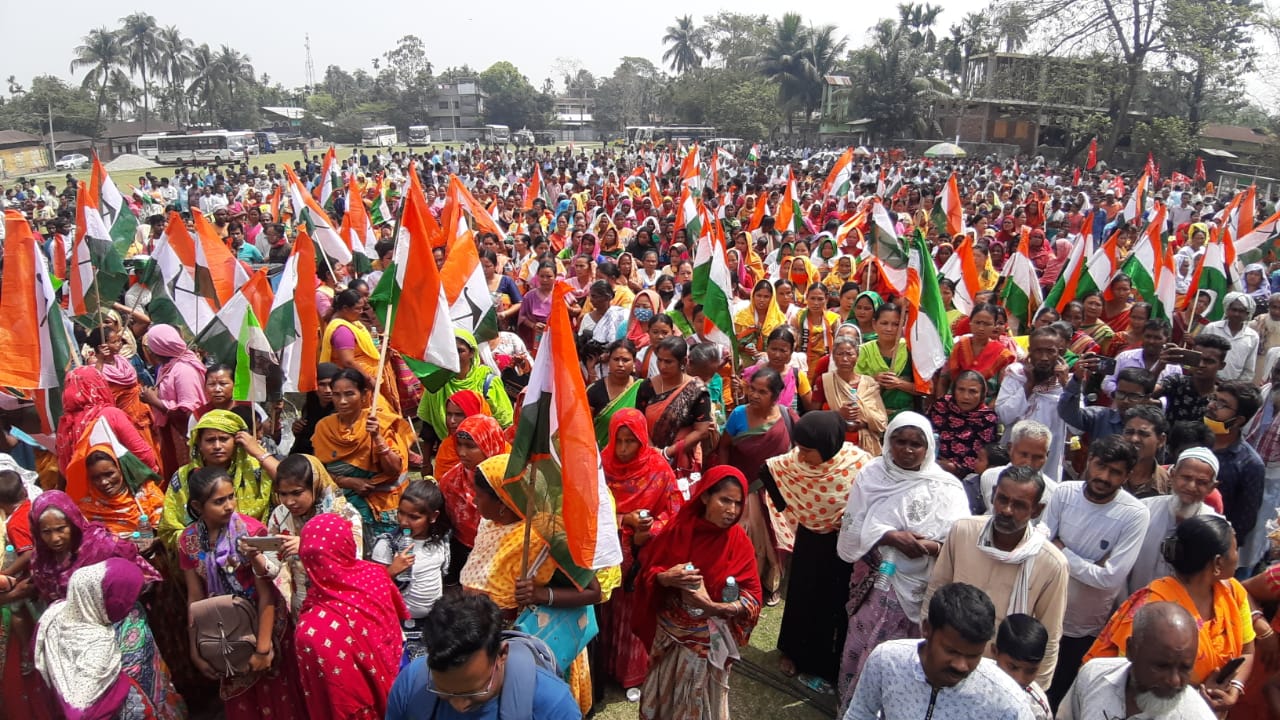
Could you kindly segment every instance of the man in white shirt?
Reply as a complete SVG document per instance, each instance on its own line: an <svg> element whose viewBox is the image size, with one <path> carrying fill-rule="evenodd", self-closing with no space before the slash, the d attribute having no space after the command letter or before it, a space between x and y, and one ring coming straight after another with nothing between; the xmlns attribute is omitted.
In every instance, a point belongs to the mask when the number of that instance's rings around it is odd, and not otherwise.
<svg viewBox="0 0 1280 720"><path fill-rule="evenodd" d="M1109 618L1116 599L1125 590L1129 574L1137 558L1148 524L1148 513L1145 506L1123 489L1138 457L1135 447L1120 436L1114 435L1093 442L1090 446L1082 481L1063 483L1050 500L1046 510L1044 524L1049 536L1067 559L1070 580L1057 668L1048 695L1055 707L1065 695L1074 679L1084 656Z"/></svg>
<svg viewBox="0 0 1280 720"><path fill-rule="evenodd" d="M1039 472L1045 484L1041 502L1046 503L1060 484L1042 472L1048 460L1049 451L1053 438L1051 430L1042 423L1035 420L1020 420L1014 424L1008 434L1010 463L1006 465L988 468L979 478L979 491L984 512L990 513L992 496L996 483L1005 469L1011 466L1029 467ZM1041 514L1038 510L1034 519L1039 520Z"/></svg>
<svg viewBox="0 0 1280 720"><path fill-rule="evenodd" d="M1064 447L1067 437L1067 425L1058 412L1058 401L1069 378L1069 371L1059 354L1060 335L1050 327L1041 327L1030 332L1028 362L1011 364L1005 371L994 408L999 420L1010 430L1006 432L1006 440L1011 439L1011 429L1017 421L1024 419L1037 420L1049 428L1052 434L1045 472L1054 482L1061 481Z"/></svg>
<svg viewBox="0 0 1280 720"><path fill-rule="evenodd" d="M870 653L843 720L919 720L924 717L951 720L1031 720L1032 716L1022 689L991 660L983 656L987 645L995 633L995 609L989 597L980 589L964 583L953 583L939 588L929 602L928 617L922 620L921 628L924 640L906 639L883 642Z"/></svg>
<svg viewBox="0 0 1280 720"><path fill-rule="evenodd" d="M1260 338L1256 330L1249 325L1248 321L1252 319L1256 306L1254 299L1249 295L1241 292L1228 292L1224 300L1225 319L1208 323L1202 334L1218 335L1226 338L1231 344L1231 348L1226 357L1224 367L1219 371L1218 378L1222 382L1232 381L1253 382L1255 374Z"/></svg>
<svg viewBox="0 0 1280 720"><path fill-rule="evenodd" d="M1190 684L1189 677L1195 663L1199 640L1196 622L1186 610L1175 603L1161 602L1144 605L1135 615L1125 658L1096 658L1085 665L1058 710L1057 720L1103 720L1109 718L1158 718L1162 720L1212 720L1215 716L1196 688Z"/></svg>
<svg viewBox="0 0 1280 720"><path fill-rule="evenodd" d="M1149 524L1133 568L1129 576L1127 591L1131 594L1144 587L1154 580L1171 574L1172 570L1162 556L1161 549L1163 543L1182 521L1198 515L1218 515L1204 500L1216 486L1219 461L1210 448L1192 447L1182 451L1170 472L1171 494L1149 497L1142 500L1149 513Z"/></svg>

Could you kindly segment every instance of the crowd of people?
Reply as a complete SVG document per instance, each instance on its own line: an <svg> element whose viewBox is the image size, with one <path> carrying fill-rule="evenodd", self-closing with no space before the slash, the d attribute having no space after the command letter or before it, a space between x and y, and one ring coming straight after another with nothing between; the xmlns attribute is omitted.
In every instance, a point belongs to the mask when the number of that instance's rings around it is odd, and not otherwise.
<svg viewBox="0 0 1280 720"><path fill-rule="evenodd" d="M829 696L841 718L1280 718L1280 564L1272 564L1280 486L1280 281L1262 261L1233 268L1224 298L1202 289L1196 277L1230 200L1201 179L1152 177L1134 217L1124 211L1133 176L1025 159L924 160L893 150L856 158L838 187L809 150L711 151L699 179L680 174L685 147L520 149L474 146L296 161L291 169L312 187L357 187L329 198L334 227L351 203L362 203L379 236L372 271L323 260L318 264L316 390L259 404L234 400L236 372L123 296L76 329L82 363L67 369L53 440L38 436L38 411L5 395L0 460L0 681L0 718L177 718L220 704L228 718L584 717L616 686L646 720L729 718L730 675L763 612L781 612L777 670L804 693ZM618 567L574 567L503 489L525 387L558 299L564 283L578 353L553 361L579 365L623 550ZM459 372L432 383L386 344L368 300L401 241L395 219L415 172L432 214L449 214L445 186L456 175L503 232L477 232L475 241L496 313L496 329L455 322ZM140 176L131 203L142 221L129 255L145 259L163 239L165 211L206 216L240 262L283 263L299 231L278 168L239 166ZM1045 294L1064 283L1075 242L1114 238L1118 269L1146 231L1176 253L1178 308L1144 295L1124 272L1019 316L1007 299L1015 255L1026 255ZM873 247L873 228L852 218L881 202L897 237L924 240L954 341L943 368L923 378L904 326L918 311ZM700 248L678 219L689 195L723 228L733 328L714 328L694 273ZM76 186L23 183L4 191L7 216L46 235L51 268L75 220ZM976 292L960 291L947 266L953 255L976 268ZM955 178L964 228L954 235L941 197ZM1237 208L1262 220L1273 202ZM442 268L451 246L433 249Z"/></svg>

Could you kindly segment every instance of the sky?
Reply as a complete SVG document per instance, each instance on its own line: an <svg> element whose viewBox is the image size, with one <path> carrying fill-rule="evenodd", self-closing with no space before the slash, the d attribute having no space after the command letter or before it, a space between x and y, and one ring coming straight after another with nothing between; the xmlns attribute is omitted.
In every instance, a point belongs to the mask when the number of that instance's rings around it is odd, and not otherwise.
<svg viewBox="0 0 1280 720"><path fill-rule="evenodd" d="M12 74L26 86L35 75L50 74L75 82L82 78L68 72L74 48L92 27L119 27L119 19L135 9L153 14L160 26L175 25L197 44L207 43L215 49L223 42L250 56L255 71L290 88L306 84L304 36L309 34L317 82L333 63L348 71L361 67L371 71L371 59L392 48L400 37L411 33L422 37L435 72L465 63L480 71L500 60L512 61L537 88L549 76L562 88L558 60L569 59L599 77L611 75L622 56L641 56L661 66L662 36L677 14L690 14L698 21L721 10L777 16L783 6L815 24L834 23L849 37L851 48L864 44L867 30L879 19L861 10L871 3L837 3L809 0L781 4L773 0L686 0L656 14L633 11L660 5L608 3L597 13L575 12L567 8L591 9L593 4L531 4L517 0L492 0L476 6L467 2L375 3L369 6L347 0L311 0L305 3L275 2L263 13L254 4L158 3L143 1L132 4L108 3L97 0L63 0L58 3L56 31L49 24L49 8L40 2L0 0L0 27L21 28L47 27L49 32L7 32L0 81ZM983 9L989 0L941 0L945 8L938 25L940 35L967 12ZM876 3L892 14L897 3Z"/></svg>

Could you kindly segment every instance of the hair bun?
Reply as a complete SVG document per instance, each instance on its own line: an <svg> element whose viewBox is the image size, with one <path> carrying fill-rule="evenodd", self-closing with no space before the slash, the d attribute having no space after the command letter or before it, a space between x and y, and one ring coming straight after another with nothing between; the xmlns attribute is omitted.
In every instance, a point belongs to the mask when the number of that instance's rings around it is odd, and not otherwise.
<svg viewBox="0 0 1280 720"><path fill-rule="evenodd" d="M1171 534L1163 540L1160 546L1160 553L1162 558L1170 565L1177 565L1180 546L1176 534Z"/></svg>

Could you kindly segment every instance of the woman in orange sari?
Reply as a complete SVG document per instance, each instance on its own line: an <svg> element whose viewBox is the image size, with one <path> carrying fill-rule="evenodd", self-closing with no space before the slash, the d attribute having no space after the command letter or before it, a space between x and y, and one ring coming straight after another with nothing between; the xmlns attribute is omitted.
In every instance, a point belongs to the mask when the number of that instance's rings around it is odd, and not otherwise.
<svg viewBox="0 0 1280 720"><path fill-rule="evenodd" d="M377 345L369 331L361 324L361 318L368 309L368 302L359 291L345 290L336 295L333 302L333 314L323 334L319 362L332 362L343 368L353 368L363 373L372 382L377 376L381 356ZM380 392L395 412L399 413L401 408L397 381L392 363L384 363Z"/></svg>
<svg viewBox="0 0 1280 720"><path fill-rule="evenodd" d="M450 536L451 561L449 579L456 579L474 546L481 515L475 503L474 471L484 459L510 452L510 446L499 423L490 416L478 414L462 420L455 434L459 461L447 472L437 477L437 481L444 498L444 508L453 530Z"/></svg>
<svg viewBox="0 0 1280 720"><path fill-rule="evenodd" d="M77 446L87 430L92 428L102 419L123 446L151 470L158 471L159 465L153 446L141 435L130 417L114 405L114 400L104 377L93 367L83 366L67 372L63 392L63 414L58 423L56 438L56 453L59 471L66 476Z"/></svg>
<svg viewBox="0 0 1280 720"><path fill-rule="evenodd" d="M645 414L654 446L660 448L664 458L676 469L677 475L701 468L704 455L710 452L714 445L710 397L706 385L700 380L684 373L688 349L687 343L680 337L671 336L660 341L654 349L659 371L658 376L643 380L637 392L635 407Z"/></svg>
<svg viewBox="0 0 1280 720"><path fill-rule="evenodd" d="M83 437L77 447L75 457L66 475L66 492L76 503L88 521L98 523L117 536L126 537L141 529L144 522L149 530L158 526L164 506L164 496L158 487L159 477L154 471L134 461L122 462L109 443L94 443Z"/></svg>
<svg viewBox="0 0 1280 720"><path fill-rule="evenodd" d="M953 381L963 372L971 370L979 373L988 384L998 383L1003 370L1017 360L1013 352L995 336L1004 314L1002 309L990 303L978 303L969 314L970 333L962 336L955 341L953 350L948 360L948 370L949 380Z"/></svg>
<svg viewBox="0 0 1280 720"><path fill-rule="evenodd" d="M1162 553L1173 569L1173 574L1156 580L1132 595L1114 614L1084 658L1084 663L1096 657L1116 657L1124 655L1132 630L1134 616L1143 605L1152 602L1174 602L1186 609L1195 618L1199 631L1199 644L1195 664L1190 675L1190 684L1203 686L1202 692L1215 713L1225 713L1238 701L1248 683L1254 660L1254 629L1249 598L1243 586L1232 577L1237 567L1238 551L1234 533L1229 523L1221 517L1201 515L1182 521L1162 548ZM1219 683L1217 674L1224 664L1236 657L1244 657L1245 661L1232 676Z"/></svg>
<svg viewBox="0 0 1280 720"><path fill-rule="evenodd" d="M460 462L455 434L461 422L470 417L477 415L492 416L487 402L480 394L470 390L461 390L448 397L445 406L445 427L448 432L445 438L441 440L434 457L433 474L437 479L444 476Z"/></svg>
<svg viewBox="0 0 1280 720"><path fill-rule="evenodd" d="M151 446L157 458L159 456L159 447L152 429L152 418L150 409L141 399L141 387L136 370L130 361L123 356L124 342L122 332L103 325L92 330L88 337L88 344L95 349L95 366L106 382L113 395L115 406L126 414L133 422L140 437Z"/></svg>

